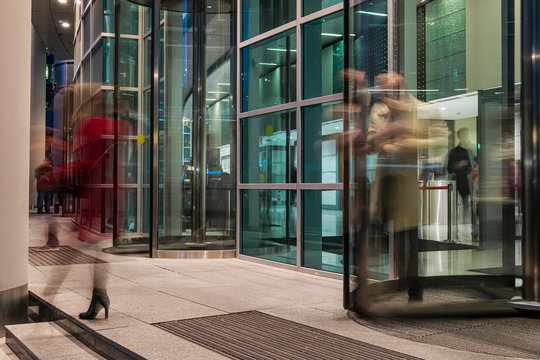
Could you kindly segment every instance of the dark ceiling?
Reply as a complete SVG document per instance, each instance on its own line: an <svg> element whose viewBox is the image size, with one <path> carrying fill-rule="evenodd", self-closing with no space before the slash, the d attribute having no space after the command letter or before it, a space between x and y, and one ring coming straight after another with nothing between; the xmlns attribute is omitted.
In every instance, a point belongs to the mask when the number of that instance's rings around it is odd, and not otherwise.
<svg viewBox="0 0 540 360"><path fill-rule="evenodd" d="M32 22L37 33L45 46L59 61L69 59L73 59L74 12L74 2L79 0L67 0L64 4L57 0L32 0ZM62 23L68 23L69 27L62 26Z"/></svg>

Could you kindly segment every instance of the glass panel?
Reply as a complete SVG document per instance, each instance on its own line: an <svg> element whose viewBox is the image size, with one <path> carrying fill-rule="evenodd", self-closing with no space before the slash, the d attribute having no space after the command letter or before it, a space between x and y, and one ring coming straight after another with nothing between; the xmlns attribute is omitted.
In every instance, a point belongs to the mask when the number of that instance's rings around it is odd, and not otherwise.
<svg viewBox="0 0 540 360"><path fill-rule="evenodd" d="M364 72L366 84L369 87L374 85L374 80L377 75L381 73L388 72L388 29L387 0L379 0L375 1L363 2L359 5L351 9L352 16L351 27L352 29L349 38L352 54L349 54L349 59L352 67L356 69L360 69Z"/></svg>
<svg viewBox="0 0 540 360"><path fill-rule="evenodd" d="M192 118L191 112L186 112L186 103L191 91L190 85L191 77L187 78L180 69L187 67L186 58L193 56L192 43L192 36L183 25L185 14L174 12L164 12L165 20L161 27L161 57L160 72L159 141L159 206L158 211L159 229L158 248L163 249L178 250L187 248L185 244L191 240L191 208L185 206L191 204L191 190L192 182L189 173L193 169L188 169L191 164L183 162L183 138L184 122ZM147 101L148 107L151 99L147 97ZM164 64L168 65L165 69Z"/></svg>
<svg viewBox="0 0 540 360"><path fill-rule="evenodd" d="M119 85L127 87L138 87L138 39L132 39L120 38L119 55Z"/></svg>
<svg viewBox="0 0 540 360"><path fill-rule="evenodd" d="M128 188L121 185L118 190L118 200L119 202L118 207L119 211L118 216L120 220L120 231L123 233L133 233L137 232L137 207L138 209L137 200L137 188Z"/></svg>
<svg viewBox="0 0 540 360"><path fill-rule="evenodd" d="M303 25L303 78L303 95L304 99L333 94L343 92L343 79L341 75L343 70L343 16L341 11L339 12Z"/></svg>
<svg viewBox="0 0 540 360"><path fill-rule="evenodd" d="M104 15L103 0L96 0L93 5L92 12L93 10L93 29L92 42L94 42L104 30Z"/></svg>
<svg viewBox="0 0 540 360"><path fill-rule="evenodd" d="M341 140L343 131L343 116L341 103L325 103L302 108L303 136L303 182L310 183L337 183L343 181L343 161Z"/></svg>
<svg viewBox="0 0 540 360"><path fill-rule="evenodd" d="M91 224L91 228L99 232L102 232L102 213L103 215L101 204L102 206L102 197L103 189L94 189L91 191L92 197L92 203Z"/></svg>
<svg viewBox="0 0 540 360"><path fill-rule="evenodd" d="M104 2L103 16L104 20L104 32L107 33L113 33L115 32L114 27L114 4L115 0L103 0Z"/></svg>
<svg viewBox="0 0 540 360"><path fill-rule="evenodd" d="M90 23L91 23L89 14L91 13L89 11L87 16L86 16L82 19L83 25L82 31L83 33L83 55L89 50L90 46L91 33L90 32Z"/></svg>
<svg viewBox="0 0 540 360"><path fill-rule="evenodd" d="M82 79L83 83L82 88L82 99L83 103L88 100L89 100L91 94L90 93L90 86L91 82L90 73L91 66L90 65L90 56L88 56L83 60L82 67Z"/></svg>
<svg viewBox="0 0 540 360"><path fill-rule="evenodd" d="M138 26L139 10L139 6L127 0L121 0L121 6L120 11L121 15L120 18L120 34L138 35Z"/></svg>
<svg viewBox="0 0 540 360"><path fill-rule="evenodd" d="M100 40L92 50L92 62L91 64L92 66L91 73L92 71L91 90L93 94L96 89L102 85L103 73L103 40Z"/></svg>
<svg viewBox="0 0 540 360"><path fill-rule="evenodd" d="M145 34L151 30L151 25L152 17L151 19L152 14L152 10L149 8L144 8L143 13L144 25L144 29L143 33Z"/></svg>
<svg viewBox="0 0 540 360"><path fill-rule="evenodd" d="M249 46L242 49L241 61L242 111L244 112L260 108L296 101L296 35L295 30L290 30L283 33Z"/></svg>
<svg viewBox="0 0 540 360"><path fill-rule="evenodd" d="M152 72L151 65L151 36L149 36L144 38L144 62L142 66L143 66L143 86L146 87L150 86L151 76L151 70Z"/></svg>
<svg viewBox="0 0 540 360"><path fill-rule="evenodd" d="M206 234L216 239L221 239L230 247L235 247L235 213L236 183L234 174L236 173L236 141L236 117L233 93L236 88L234 83L235 63L229 52L236 42L230 25L235 17L234 13L207 14L207 59L208 66L206 82L206 127L207 141L206 156L207 162L206 207ZM184 66L182 74L183 78L188 79L188 67ZM189 137L190 133L184 133L184 138ZM188 148L184 143L184 149Z"/></svg>
<svg viewBox="0 0 540 360"><path fill-rule="evenodd" d="M296 264L296 192L284 190L241 190L242 207L241 228L241 253L247 255L290 264Z"/></svg>
<svg viewBox="0 0 540 360"><path fill-rule="evenodd" d="M242 0L242 41L290 22L296 18L296 0Z"/></svg>
<svg viewBox="0 0 540 360"><path fill-rule="evenodd" d="M342 222L343 212L341 195L341 191L335 190L324 191L318 190L302 190L303 226L302 236L303 246L303 251L302 262L303 266L315 269L341 273L343 270L342 258L343 260L343 241Z"/></svg>
<svg viewBox="0 0 540 360"><path fill-rule="evenodd" d="M344 0L303 0L303 15L305 16L315 12L340 3Z"/></svg>
<svg viewBox="0 0 540 360"><path fill-rule="evenodd" d="M425 303L444 314L450 302L472 303L511 298L519 294L523 279L521 272L521 228L520 169L521 155L519 105L520 92L519 57L519 0L514 11L504 10L505 2L450 0L434 0L429 2L404 2L394 18L388 18L386 1L365 2L352 8L352 64L359 72L349 71L355 87L349 109L354 128L355 175L351 181L358 190L353 201L358 217L348 219L356 226L354 243L365 248L355 252L367 256L356 259L360 276L373 280L385 280L386 289L360 281L356 299L358 307L365 309L374 303L407 313L409 301ZM400 34L389 32L387 24L396 24ZM373 61L384 57L388 60L378 65Z"/></svg>
<svg viewBox="0 0 540 360"><path fill-rule="evenodd" d="M115 42L114 38L103 38L103 80L103 85L114 85L114 42Z"/></svg>
<svg viewBox="0 0 540 360"><path fill-rule="evenodd" d="M241 182L246 183L295 183L297 167L296 154L297 142L296 119L296 111L292 110L241 119L241 137L242 165Z"/></svg>

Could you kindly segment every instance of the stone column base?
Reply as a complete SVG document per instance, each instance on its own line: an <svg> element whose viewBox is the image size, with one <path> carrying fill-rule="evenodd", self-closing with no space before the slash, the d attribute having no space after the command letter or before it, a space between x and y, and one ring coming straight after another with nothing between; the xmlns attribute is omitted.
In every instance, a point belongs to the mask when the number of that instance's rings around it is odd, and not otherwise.
<svg viewBox="0 0 540 360"><path fill-rule="evenodd" d="M24 323L27 323L28 313L28 284L18 287L1 291L0 292L0 337L5 337L5 325Z"/></svg>

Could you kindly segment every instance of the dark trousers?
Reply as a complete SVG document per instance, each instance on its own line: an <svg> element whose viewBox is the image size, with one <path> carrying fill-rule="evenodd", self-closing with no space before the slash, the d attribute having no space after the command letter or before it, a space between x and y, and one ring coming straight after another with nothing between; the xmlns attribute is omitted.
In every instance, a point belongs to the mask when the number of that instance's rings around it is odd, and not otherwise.
<svg viewBox="0 0 540 360"><path fill-rule="evenodd" d="M421 297L422 293L422 287L418 277L418 231L417 227L412 229L406 230L394 233L394 240L397 247L397 269L399 278L403 280L408 288L409 297Z"/></svg>
<svg viewBox="0 0 540 360"><path fill-rule="evenodd" d="M43 211L43 207L45 211L45 212L49 214L51 202L51 197L52 193L49 191L38 191L37 204L37 209L38 213L44 212Z"/></svg>

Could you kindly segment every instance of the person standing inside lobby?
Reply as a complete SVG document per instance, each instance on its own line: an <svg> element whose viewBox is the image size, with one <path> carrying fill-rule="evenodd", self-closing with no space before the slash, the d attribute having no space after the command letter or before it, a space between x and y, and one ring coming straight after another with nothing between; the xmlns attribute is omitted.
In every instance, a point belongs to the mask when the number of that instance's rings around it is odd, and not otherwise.
<svg viewBox="0 0 540 360"><path fill-rule="evenodd" d="M34 174L36 179L36 189L38 193L37 202L37 214L50 213L50 206L52 191L51 192L54 181L53 176L53 171L52 165L50 159L46 158L35 170Z"/></svg>

